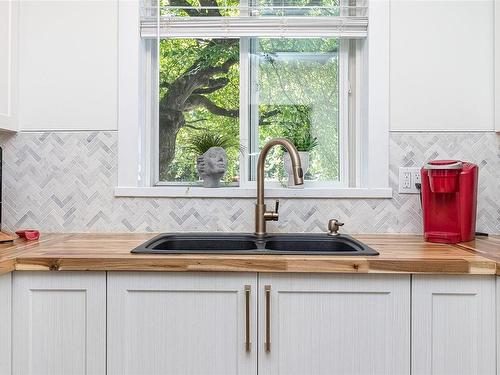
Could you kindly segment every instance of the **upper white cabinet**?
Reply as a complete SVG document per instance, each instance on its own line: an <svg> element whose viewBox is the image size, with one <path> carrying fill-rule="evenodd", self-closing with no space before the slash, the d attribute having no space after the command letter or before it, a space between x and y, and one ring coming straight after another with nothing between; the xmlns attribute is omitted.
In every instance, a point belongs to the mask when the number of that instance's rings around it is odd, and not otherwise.
<svg viewBox="0 0 500 375"><path fill-rule="evenodd" d="M494 127L494 24L494 0L477 1L473 0L426 1L417 0L400 1L391 1L390 91L391 95L390 115L391 131L492 131Z"/></svg>
<svg viewBox="0 0 500 375"><path fill-rule="evenodd" d="M355 375L403 375L410 373L410 311L410 276L389 275L379 276L365 275L259 274L259 375L285 375Z"/></svg>
<svg viewBox="0 0 500 375"><path fill-rule="evenodd" d="M0 275L0 354L0 375L11 375L11 332L12 334L11 325L12 320L11 313L11 298L12 294L11 287L11 274Z"/></svg>
<svg viewBox="0 0 500 375"><path fill-rule="evenodd" d="M129 375L133 374L150 375L193 375L197 374L210 375L256 375L257 363L257 334L256 321L257 301L256 296L257 274L213 273L123 273L113 272L108 274L108 375Z"/></svg>
<svg viewBox="0 0 500 375"><path fill-rule="evenodd" d="M0 130L10 130L15 131L18 129L17 112L17 106L18 96L17 92L18 86L18 76L17 69L18 63L17 59L18 55L18 0L4 0L0 2Z"/></svg>
<svg viewBox="0 0 500 375"><path fill-rule="evenodd" d="M97 273L89 272L60 272L56 273L32 272L19 272L14 274L13 281L13 375L104 375L106 371L106 276L104 272Z"/></svg>
<svg viewBox="0 0 500 375"><path fill-rule="evenodd" d="M495 330L496 326L495 293L495 278L486 276L413 276L412 326L412 375L495 375Z"/></svg>
<svg viewBox="0 0 500 375"><path fill-rule="evenodd" d="M118 32L118 0L94 1L81 0L63 1L38 0L40 1L19 1L19 116L20 130L117 130Z"/></svg>

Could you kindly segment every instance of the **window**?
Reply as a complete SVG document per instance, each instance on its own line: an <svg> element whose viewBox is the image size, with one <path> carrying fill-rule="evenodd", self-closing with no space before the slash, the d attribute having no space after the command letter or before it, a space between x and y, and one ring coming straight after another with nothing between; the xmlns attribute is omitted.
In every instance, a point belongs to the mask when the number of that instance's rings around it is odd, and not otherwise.
<svg viewBox="0 0 500 375"><path fill-rule="evenodd" d="M250 122L249 126L251 155L257 155L260 149L270 138L279 137L290 138L302 152L308 149L308 143L318 144L309 152L309 166L305 175L306 182L310 187L322 183L345 183L342 160L347 158L347 153L342 155L341 139L347 136L347 121L341 124L340 104L347 101L348 95L347 82L339 83L343 76L341 72L348 69L347 59L341 59L348 54L340 52L346 45L336 38L281 38L277 39L265 38L257 38L250 41ZM267 178L271 180L282 180L285 174L283 163L283 149L273 148L268 156ZM254 181L257 158L253 157L250 161L250 179Z"/></svg>
<svg viewBox="0 0 500 375"><path fill-rule="evenodd" d="M317 143L310 153L306 182L341 182L340 141L347 133L339 122L339 103L347 100L348 90L339 91L340 40L333 38L300 39L290 38L279 39L263 38L233 39L162 39L159 43L159 121L152 126L159 126L158 136L159 150L158 183L196 183L199 179L194 161L196 157L191 150L192 139L205 133L224 134L233 147L227 149L228 162L224 182L230 186L255 180L255 167L259 150L270 138L283 137L291 139L301 151L307 151L308 147ZM283 149L273 148L267 160L266 177L270 180L283 181L286 173L283 166ZM250 69L241 69L241 65L247 65ZM239 168L243 163L249 168ZM244 90L247 95L239 95Z"/></svg>
<svg viewBox="0 0 500 375"><path fill-rule="evenodd" d="M137 50L126 45L120 53L120 67L133 65L124 58L137 56L140 62L133 66L140 71L138 82L129 78L122 67L120 111L120 129L129 129L119 139L119 194L128 195L127 187L157 187L158 191L195 191L200 185L193 148L197 137L208 133L222 138L227 152L227 171L224 177L224 187L241 191L254 188L259 149L270 139L276 137L289 138L309 154L309 166L305 177L307 189L330 189L323 196L331 196L333 191L380 188L386 189L373 195L388 196L387 183L370 183L387 177L387 170L379 178L369 164L385 159L383 152L378 154L367 144L378 137L367 130L369 112L365 102L372 96L368 91L367 44L368 7L365 0L290 0L273 1L261 0L256 4L233 0L173 0L158 3L148 0L140 9L140 46ZM286 184L286 173L283 166L283 150L275 147L267 157L266 186L278 189ZM139 94L139 130L123 114L132 112L125 99L133 96L126 87L134 89L136 84ZM140 139L138 155L127 153L125 145L132 146L135 135ZM137 182L133 182L133 172L126 170L125 159L139 168ZM119 15L130 16L131 8L127 3ZM120 33L122 42L133 33L129 31ZM381 126L378 140L382 139L385 130ZM183 190L174 186L188 186ZM147 195L156 195L149 190Z"/></svg>

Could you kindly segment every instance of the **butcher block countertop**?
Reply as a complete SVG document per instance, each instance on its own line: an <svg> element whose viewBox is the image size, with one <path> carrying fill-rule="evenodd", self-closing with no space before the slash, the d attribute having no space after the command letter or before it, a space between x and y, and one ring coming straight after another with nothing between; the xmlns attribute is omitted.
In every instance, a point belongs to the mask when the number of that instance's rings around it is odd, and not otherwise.
<svg viewBox="0 0 500 375"><path fill-rule="evenodd" d="M380 256L317 256L295 255L163 255L131 254L131 250L156 234L42 234L41 239L34 242L27 242L19 238L12 243L0 243L0 274L16 270L23 271L216 271L243 272L302 272L345 273L415 273L438 274L500 274L500 236L491 236L487 238L479 238L472 242L456 245L433 244L424 242L421 236L411 235L353 235L379 252Z"/></svg>

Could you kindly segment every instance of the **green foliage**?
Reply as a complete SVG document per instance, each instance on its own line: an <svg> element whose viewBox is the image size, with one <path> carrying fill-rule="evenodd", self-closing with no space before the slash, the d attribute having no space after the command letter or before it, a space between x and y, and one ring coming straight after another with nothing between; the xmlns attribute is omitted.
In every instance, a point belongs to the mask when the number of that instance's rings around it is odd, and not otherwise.
<svg viewBox="0 0 500 375"><path fill-rule="evenodd" d="M272 106L260 105L262 113L265 113L271 111L278 111L277 115L273 116L269 121L275 128L276 126L279 132L274 135L289 139L297 147L298 151L310 151L318 145L318 139L311 134L311 122L312 110L311 106L305 105L278 105Z"/></svg>
<svg viewBox="0 0 500 375"><path fill-rule="evenodd" d="M338 111L338 61L337 57L338 39L259 39L257 48L259 79L259 111L261 119L263 113L278 109L280 114L261 122L259 129L259 146L261 147L271 138L279 136L291 137L286 135L287 128L298 127L310 128L311 138L317 138L317 145L310 153L310 168L305 176L306 180L331 181L338 180L340 174L339 165ZM266 178L278 180L285 174L282 162L282 149L275 148L269 153Z"/></svg>
<svg viewBox="0 0 500 375"><path fill-rule="evenodd" d="M213 147L220 147L226 150L236 147L239 144L235 143L234 138L227 135L218 134L207 131L204 131L194 134L190 137L189 143L186 148L197 156L204 154L208 150Z"/></svg>
<svg viewBox="0 0 500 375"><path fill-rule="evenodd" d="M223 49L207 40L183 39L162 39L160 43L160 99L168 93L169 86L182 75L192 73L190 69L196 61L202 61L202 66L220 66L229 58L239 59L239 45L238 40L234 40ZM176 148L175 157L169 166L167 176L160 176L167 181L190 182L199 180L196 168L196 162L188 146L191 142L191 138L201 131L208 131L214 134L222 134L239 144L239 117L233 118L215 115L202 107L197 107L185 113L186 125L178 131L176 139ZM231 109L239 107L239 70L237 64L230 68L228 74L215 76L214 78L226 77L230 81L226 86L214 92L204 95L222 108ZM239 177L239 151L237 146L226 150L228 157L228 169L224 177L224 182L237 182Z"/></svg>
<svg viewBox="0 0 500 375"><path fill-rule="evenodd" d="M310 127L306 125L301 126L292 126L288 127L285 131L284 137L290 140L296 147L298 151L302 151L309 152L313 150L318 144L317 138L312 136L310 131Z"/></svg>
<svg viewBox="0 0 500 375"><path fill-rule="evenodd" d="M264 39L252 39L251 60L258 72L252 79L251 86L258 89L258 102L251 105L257 110L258 118L251 121L259 123L258 131L252 131L249 138L258 137L253 144L257 147L248 149L250 154L257 154L260 148L272 137L285 137L291 139L299 149L310 151L310 167L305 179L323 181L338 180L340 174L339 165L339 139L338 126L339 122L338 83L338 39ZM175 158L169 165L167 175L161 177L169 181L190 182L198 180L192 147L193 139L205 132L231 139L236 146L226 150L228 157L228 170L224 178L225 182L237 182L239 178L239 162L240 122L238 117L227 117L213 114L204 107L194 107L184 113L186 124L177 133ZM218 44L208 40L182 39L165 39L160 41L160 99L167 95L172 84L186 74L193 74L192 65L200 61L202 67L219 67L229 59L239 59L239 39L225 39L225 44ZM216 74L213 78L227 78L227 85L204 95L213 103L225 109L239 109L240 79L239 64L234 64L227 74ZM283 149L276 147L269 152L266 164L266 178L281 181L285 175L282 159ZM256 163L256 156L250 156L249 160Z"/></svg>

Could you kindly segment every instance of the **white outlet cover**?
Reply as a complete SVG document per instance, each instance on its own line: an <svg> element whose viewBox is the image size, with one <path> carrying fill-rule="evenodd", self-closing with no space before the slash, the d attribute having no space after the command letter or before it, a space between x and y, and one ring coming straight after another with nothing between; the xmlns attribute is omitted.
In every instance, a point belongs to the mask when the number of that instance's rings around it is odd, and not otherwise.
<svg viewBox="0 0 500 375"><path fill-rule="evenodd" d="M400 167L399 170L399 190L398 188L400 194L419 194L420 190L416 188L415 184L421 182L420 167Z"/></svg>

